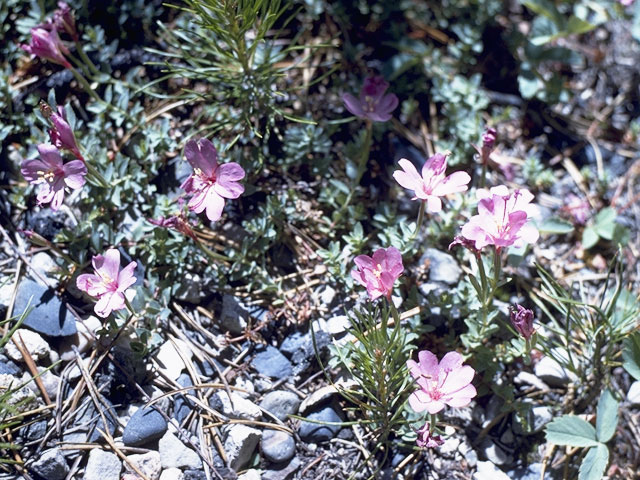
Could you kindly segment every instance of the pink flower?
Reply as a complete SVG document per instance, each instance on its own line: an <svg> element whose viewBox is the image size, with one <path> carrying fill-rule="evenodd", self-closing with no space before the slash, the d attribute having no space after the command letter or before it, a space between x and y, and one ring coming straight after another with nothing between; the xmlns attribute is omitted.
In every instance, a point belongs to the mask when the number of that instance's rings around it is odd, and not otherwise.
<svg viewBox="0 0 640 480"><path fill-rule="evenodd" d="M194 194L188 204L190 210L200 213L206 209L206 214L210 221L216 221L220 219L225 202L224 198L236 199L244 192L244 188L238 181L244 178L245 173L241 166L234 162L218 165L217 160L217 151L211 142L204 137L198 141L190 140L185 146L185 155L189 163L194 169L194 173L184 181L181 187L188 193Z"/></svg>
<svg viewBox="0 0 640 480"><path fill-rule="evenodd" d="M494 148L497 137L497 132L493 127L488 127L485 131L482 136L483 143L481 148L477 147L476 145L472 145L476 151L477 151L481 158L482 163L486 164L488 161Z"/></svg>
<svg viewBox="0 0 640 480"><path fill-rule="evenodd" d="M24 161L21 168L22 174L29 183L36 185L41 185L37 197L38 204L51 203L51 208L55 211L61 206L64 196L64 191L66 186L72 189L79 189L84 185L87 168L81 160L74 160L64 164L56 147L52 145L40 144L37 148L40 154L40 159L33 159Z"/></svg>
<svg viewBox="0 0 640 480"><path fill-rule="evenodd" d="M506 186L498 186L492 188L488 191L484 189L479 189L476 194L479 199L478 208L478 215L473 216L462 228L462 236L475 242L475 246L479 250L486 246L491 244L499 248L510 246L522 247L525 243L531 244L536 242L539 236L539 231L528 220L535 210L535 206L529 204L534 197L527 189L517 189L511 194Z"/></svg>
<svg viewBox="0 0 640 480"><path fill-rule="evenodd" d="M58 9L54 11L53 18L53 22L58 32L65 32L71 36L74 41L78 41L78 34L76 29L75 18L71 9L67 3L60 1L58 4Z"/></svg>
<svg viewBox="0 0 640 480"><path fill-rule="evenodd" d="M415 192L414 200L419 199L427 202L427 210L434 213L439 212L443 206L440 197L453 193L466 191L471 178L466 172L459 171L455 172L448 176L445 175L447 164L446 155L437 153L427 160L422 169L422 175L420 175L412 163L406 159L400 159L399 164L403 170L397 170L392 174L396 181L403 187Z"/></svg>
<svg viewBox="0 0 640 480"><path fill-rule="evenodd" d="M64 106L58 106L58 113L53 113L49 116L52 123L52 127L49 132L51 142L59 149L63 150L64 149L68 150L77 158L84 161L83 157L78 148L74 134L69 124L66 119L66 112Z"/></svg>
<svg viewBox="0 0 640 480"><path fill-rule="evenodd" d="M92 262L96 274L82 274L77 277L77 287L91 296L99 298L94 310L98 316L105 318L114 310L125 308L125 300L126 290L136 282L134 271L137 265L134 260L120 271L120 252L113 248L106 251L104 255L97 255L93 257Z"/></svg>
<svg viewBox="0 0 640 480"><path fill-rule="evenodd" d="M533 325L534 315L533 311L525 308L518 304L516 307L511 309L510 315L510 319L513 326L519 334L526 339L528 339L533 335L534 331Z"/></svg>
<svg viewBox="0 0 640 480"><path fill-rule="evenodd" d="M401 254L395 247L390 247L386 249L382 248L377 250L372 257L365 255L359 255L354 260L358 268L351 271L351 275L357 282L366 287L371 300L375 300L382 295L390 299L395 281L400 277L404 269Z"/></svg>
<svg viewBox="0 0 640 480"><path fill-rule="evenodd" d="M454 407L463 407L468 405L473 397L477 394L475 387L471 383L475 373L472 367L462 365L463 361L462 356L455 351L447 353L439 364L436 355L426 350L418 353L419 364L412 360L407 360L407 366L411 374L416 381L420 389L410 395L409 404L414 411L419 412L426 410L431 414L439 413L447 405Z"/></svg>
<svg viewBox="0 0 640 480"><path fill-rule="evenodd" d="M589 202L586 200L584 200L572 193L571 193L566 196L567 203L561 210L568 213L572 216L575 223L579 225L584 225L591 214Z"/></svg>
<svg viewBox="0 0 640 480"><path fill-rule="evenodd" d="M69 53L68 49L63 45L55 29L48 30L40 26L31 30L32 37L29 45L21 45L22 49L42 59L46 59L59 64L67 68L71 68L71 65L63 55Z"/></svg>
<svg viewBox="0 0 640 480"><path fill-rule="evenodd" d="M384 94L390 85L380 76L372 76L365 79L359 98L355 98L352 94L346 93L342 97L347 110L358 117L378 122L383 122L387 121L392 117L391 112L398 106L398 98L393 94Z"/></svg>
<svg viewBox="0 0 640 480"><path fill-rule="evenodd" d="M432 435L430 428L430 423L426 422L421 428L416 431L418 435L416 442L419 447L424 448L435 448L440 446L444 443L444 439L439 435Z"/></svg>

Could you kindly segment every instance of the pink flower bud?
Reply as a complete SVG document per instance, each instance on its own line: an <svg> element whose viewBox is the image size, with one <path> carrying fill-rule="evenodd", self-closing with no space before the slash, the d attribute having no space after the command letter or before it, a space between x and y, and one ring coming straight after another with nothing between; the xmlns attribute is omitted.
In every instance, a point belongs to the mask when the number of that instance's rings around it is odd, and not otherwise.
<svg viewBox="0 0 640 480"><path fill-rule="evenodd" d="M518 304L516 307L511 309L510 319L512 324L516 331L526 339L529 339L534 332L533 324L534 316L533 311L525 308Z"/></svg>
<svg viewBox="0 0 640 480"><path fill-rule="evenodd" d="M45 59L61 65L67 68L72 68L71 65L63 55L69 53L68 49L63 45L55 28L50 31L40 26L31 30L32 37L29 45L21 45L22 49L42 59Z"/></svg>

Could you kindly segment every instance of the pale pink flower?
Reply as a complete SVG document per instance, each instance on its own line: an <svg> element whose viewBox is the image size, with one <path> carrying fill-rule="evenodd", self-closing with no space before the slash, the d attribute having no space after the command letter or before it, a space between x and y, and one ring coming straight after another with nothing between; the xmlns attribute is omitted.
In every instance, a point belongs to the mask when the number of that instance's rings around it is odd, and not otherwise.
<svg viewBox="0 0 640 480"><path fill-rule="evenodd" d="M126 307L125 297L128 288L136 282L134 271L137 265L135 261L131 262L120 271L120 252L113 248L106 251L104 255L97 255L93 257L92 262L96 274L85 274L79 275L76 282L79 289L98 299L94 309L98 316L105 318L114 310L118 310Z"/></svg>
<svg viewBox="0 0 640 480"><path fill-rule="evenodd" d="M569 193L566 198L566 205L561 210L571 215L575 223L583 226L591 215L590 205L588 201L579 197L573 193Z"/></svg>
<svg viewBox="0 0 640 480"><path fill-rule="evenodd" d="M198 141L190 140L185 147L185 155L187 160L194 169L193 174L184 181L181 187L188 193L194 194L188 203L190 210L200 213L206 209L206 214L210 221L216 221L220 219L225 203L224 198L234 199L239 197L244 191L244 186L237 182L245 177L245 171L237 162L231 162L219 165L217 161L217 151L211 142L204 137Z"/></svg>
<svg viewBox="0 0 640 480"><path fill-rule="evenodd" d="M77 159L84 160L76 142L74 134L69 124L66 119L66 112L64 106L58 106L58 113L53 113L49 116L52 123L52 127L49 132L51 142L60 150L69 150Z"/></svg>
<svg viewBox="0 0 640 480"><path fill-rule="evenodd" d="M69 53L68 49L63 45L59 37L56 29L47 30L41 26L31 29L31 40L29 45L21 45L22 49L42 59L46 59L59 64L67 68L71 68L71 64L67 60L64 55Z"/></svg>
<svg viewBox="0 0 640 480"><path fill-rule="evenodd" d="M418 353L419 363L408 359L407 366L420 389L410 395L409 402L412 409L417 412L427 411L431 414L439 413L446 405L453 407L466 407L477 393L471 382L475 374L473 367L463 365L463 360L461 355L455 351L447 353L439 364L436 355L426 350Z"/></svg>
<svg viewBox="0 0 640 480"><path fill-rule="evenodd" d="M418 436L416 442L419 447L424 448L435 448L440 446L444 443L444 439L439 435L433 435L430 428L430 423L426 422L420 429L416 430Z"/></svg>
<svg viewBox="0 0 640 480"><path fill-rule="evenodd" d="M78 189L84 185L87 169L83 161L75 160L64 163L56 147L52 145L41 144L37 146L40 155L40 159L33 159L24 161L21 167L21 171L26 180L35 185L40 185L37 197L38 204L51 203L51 208L55 211L61 206L64 196L65 188Z"/></svg>
<svg viewBox="0 0 640 480"><path fill-rule="evenodd" d="M342 98L348 111L361 118L383 123L391 118L391 112L398 106L398 99L396 95L392 94L384 94L390 85L380 76L372 76L365 79L362 89L358 98L348 93L343 94Z"/></svg>
<svg viewBox="0 0 640 480"><path fill-rule="evenodd" d="M466 172L459 171L446 176L445 175L447 164L446 154L437 153L426 161L422 169L422 174L420 175L414 165L408 160L403 158L399 161L399 165L404 170L396 170L393 174L393 178L403 187L415 192L414 200L419 199L427 202L427 211L435 213L442 209L442 203L440 197L453 193L466 191L471 178Z"/></svg>
<svg viewBox="0 0 640 480"><path fill-rule="evenodd" d="M402 257L400 251L394 247L390 247L386 249L382 248L377 250L372 257L365 255L359 255L354 260L358 268L353 270L351 274L354 280L366 287L371 300L375 300L382 295L390 299L395 281L402 275L404 268L402 262Z"/></svg>
<svg viewBox="0 0 640 480"><path fill-rule="evenodd" d="M539 232L529 220L531 216L535 211L535 206L529 203L534 197L527 189L517 189L511 194L506 186L493 187L488 191L480 188L476 194L479 200L478 207L478 215L473 216L462 228L462 236L475 242L475 246L479 250L488 245L494 245L498 248L512 246L521 247L526 243L531 244L536 242L539 236Z"/></svg>
<svg viewBox="0 0 640 480"><path fill-rule="evenodd" d="M533 325L534 315L533 311L518 304L513 308L511 309L510 316L511 323L518 333L527 340L533 335L534 331Z"/></svg>

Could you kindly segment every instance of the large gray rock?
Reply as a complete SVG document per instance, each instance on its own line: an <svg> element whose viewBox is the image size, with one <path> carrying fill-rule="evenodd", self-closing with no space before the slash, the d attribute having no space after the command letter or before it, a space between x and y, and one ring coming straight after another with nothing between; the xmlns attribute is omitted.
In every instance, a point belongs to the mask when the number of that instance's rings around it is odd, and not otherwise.
<svg viewBox="0 0 640 480"><path fill-rule="evenodd" d="M267 393L259 404L263 409L268 411L281 421L285 421L288 415L296 414L301 401L299 397L293 392L282 390L278 390Z"/></svg>
<svg viewBox="0 0 640 480"><path fill-rule="evenodd" d="M295 443L294 439L289 433L278 430L267 429L262 433L261 446L261 451L266 459L274 463L282 463L290 460L295 454Z"/></svg>
<svg viewBox="0 0 640 480"><path fill-rule="evenodd" d="M263 432L258 429L241 424L231 424L228 428L224 444L224 448L231 467L237 471L244 467L248 463L256 448Z"/></svg>
<svg viewBox="0 0 640 480"><path fill-rule="evenodd" d="M26 308L31 297L30 307L34 307L21 325L27 327L39 333L56 337L73 335L77 332L75 319L56 295L54 290L27 279L23 279L19 286L13 311L14 315L21 315Z"/></svg>
<svg viewBox="0 0 640 480"><path fill-rule="evenodd" d="M327 406L320 410L312 413L305 417L314 422L305 421L301 421L298 433L303 440L313 443L323 442L331 440L340 430L342 426L333 424L343 420L332 406Z"/></svg>
<svg viewBox="0 0 640 480"><path fill-rule="evenodd" d="M128 446L138 446L146 444L163 436L167 430L168 426L167 422L160 412L151 407L139 408L130 418L124 430L122 438L124 444Z"/></svg>
<svg viewBox="0 0 640 480"><path fill-rule="evenodd" d="M248 326L249 314L243 306L238 301L235 297L225 294L223 296L222 309L220 315L220 321L223 327L231 333L234 334L241 334L246 328Z"/></svg>
<svg viewBox="0 0 640 480"><path fill-rule="evenodd" d="M63 455L60 449L54 448L42 453L34 464L29 468L43 478L50 480L64 480L69 472L69 468Z"/></svg>
<svg viewBox="0 0 640 480"><path fill-rule="evenodd" d="M442 282L451 285L457 284L462 274L462 270L453 256L434 248L427 248L420 259L420 264L429 263L429 282Z"/></svg>
<svg viewBox="0 0 640 480"><path fill-rule="evenodd" d="M293 368L291 362L277 349L271 346L267 346L265 347L259 347L256 349L257 353L256 354L251 362L251 366L261 374L273 378L280 379L278 380L289 378L293 373Z"/></svg>
<svg viewBox="0 0 640 480"><path fill-rule="evenodd" d="M116 454L104 451L98 448L95 448L90 451L89 456L85 470L83 480L119 480L122 468L122 464L117 455Z"/></svg>
<svg viewBox="0 0 640 480"><path fill-rule="evenodd" d="M259 407L249 400L244 398L236 392L231 391L231 396L228 395L226 391L218 391L212 395L209 401L210 407L225 415L226 416L237 419L257 420L262 416L262 412Z"/></svg>
<svg viewBox="0 0 640 480"><path fill-rule="evenodd" d="M163 468L175 468L198 469L202 467L202 462L198 454L193 449L189 448L172 433L168 432L159 440L159 451Z"/></svg>
<svg viewBox="0 0 640 480"><path fill-rule="evenodd" d="M534 372L542 381L551 386L564 386L570 382L574 382L578 380L577 376L573 373L567 370L553 358L545 356L534 366ZM563 355L563 352L555 352L559 355Z"/></svg>

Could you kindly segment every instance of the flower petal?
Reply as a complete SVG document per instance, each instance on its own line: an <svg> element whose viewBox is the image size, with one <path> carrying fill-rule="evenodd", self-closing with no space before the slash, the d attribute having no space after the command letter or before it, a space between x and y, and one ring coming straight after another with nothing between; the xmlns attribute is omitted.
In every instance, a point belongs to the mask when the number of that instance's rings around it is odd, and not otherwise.
<svg viewBox="0 0 640 480"><path fill-rule="evenodd" d="M359 117L365 117L365 113L359 100L355 97L349 93L345 93L342 97L345 106L350 113Z"/></svg>
<svg viewBox="0 0 640 480"><path fill-rule="evenodd" d="M240 165L235 162L230 162L219 166L215 173L217 178L216 177L215 189L218 194L223 197L233 199L238 198L244 191L244 186L236 181L243 179L245 175L245 172Z"/></svg>

